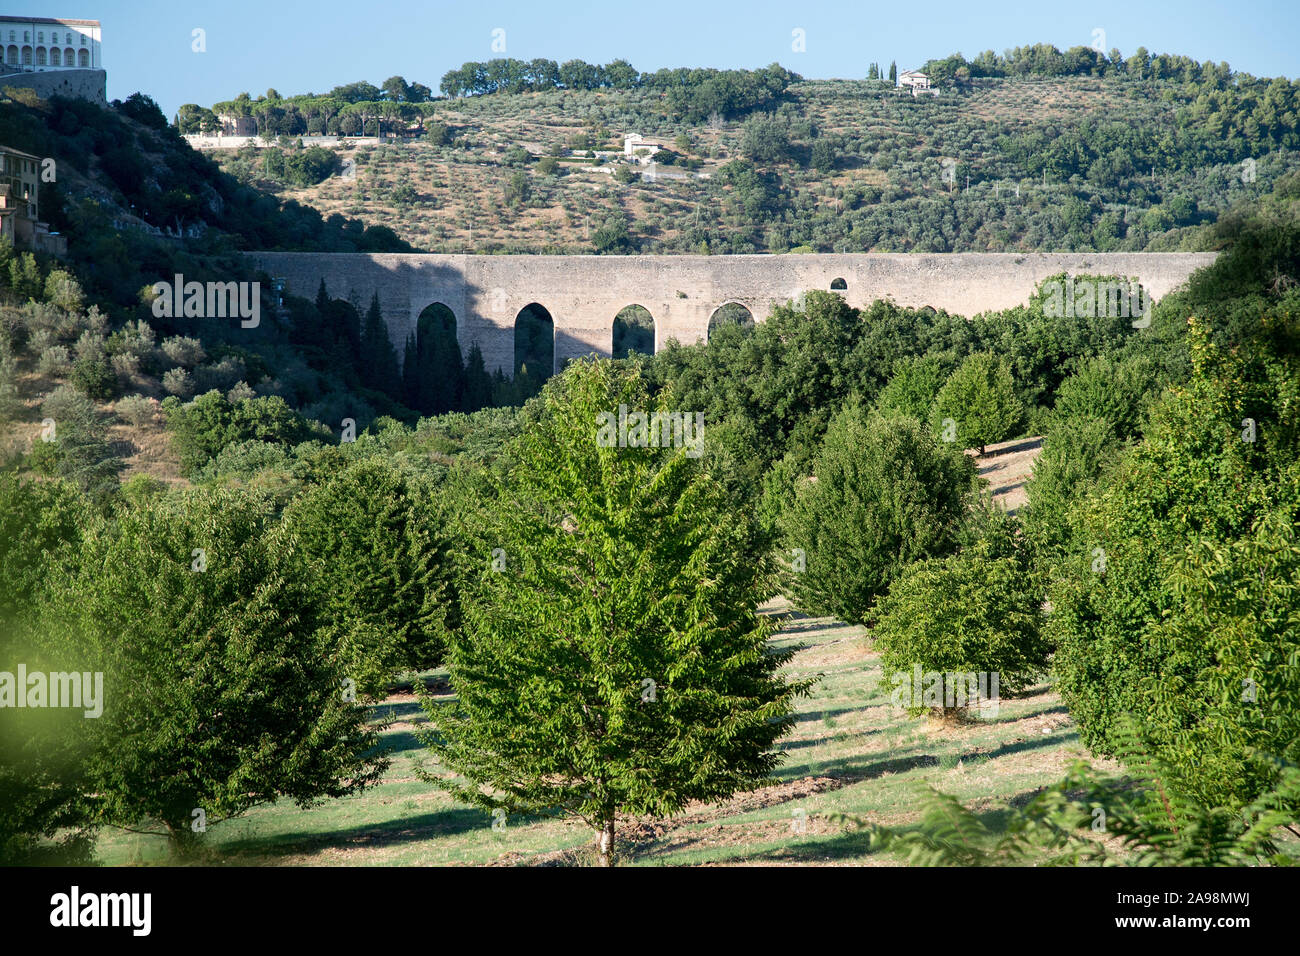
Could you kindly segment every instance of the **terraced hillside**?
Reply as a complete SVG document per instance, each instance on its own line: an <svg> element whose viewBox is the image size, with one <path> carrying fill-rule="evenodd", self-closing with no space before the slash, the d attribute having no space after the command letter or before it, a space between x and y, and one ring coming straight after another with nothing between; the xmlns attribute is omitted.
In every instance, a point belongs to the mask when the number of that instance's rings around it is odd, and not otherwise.
<svg viewBox="0 0 1300 956"><path fill-rule="evenodd" d="M675 118L661 93L639 89L495 94L438 101L421 121L429 134L384 145L340 148L338 172L313 186L291 186L266 148L216 151L228 171L314 208L389 227L421 250L435 252L761 252L1170 250L1199 248L1198 226L1212 221L1232 203L1268 189L1277 176L1299 163L1292 85L1281 79L1254 91L1109 76L1025 77L972 80L958 91L915 97L873 80L798 81L774 111L690 124ZM624 136L635 132L666 147L654 169L621 162ZM283 137L287 156L296 141Z"/></svg>

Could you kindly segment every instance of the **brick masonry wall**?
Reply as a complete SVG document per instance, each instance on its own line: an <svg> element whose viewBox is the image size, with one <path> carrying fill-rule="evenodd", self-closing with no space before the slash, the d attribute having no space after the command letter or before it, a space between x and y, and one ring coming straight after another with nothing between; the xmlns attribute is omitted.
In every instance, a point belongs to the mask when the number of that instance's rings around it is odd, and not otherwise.
<svg viewBox="0 0 1300 956"><path fill-rule="evenodd" d="M322 277L331 296L354 299L363 311L376 291L392 340L400 351L424 307L440 301L454 312L463 354L477 342L489 369L513 370L513 326L518 313L531 302L543 305L554 319L556 368L569 358L592 353L607 356L612 352L612 320L624 306L644 305L655 319L656 349L673 337L683 344L705 339L711 314L725 302L740 302L761 322L773 307L812 289L828 290L835 278L845 279L847 303L863 308L875 300L891 298L901 306L928 306L969 317L1026 303L1038 282L1055 273L1115 275L1138 279L1157 300L1215 259L1216 253L1107 253L813 254L713 256L502 256L251 252L246 255L295 295L313 299Z"/></svg>

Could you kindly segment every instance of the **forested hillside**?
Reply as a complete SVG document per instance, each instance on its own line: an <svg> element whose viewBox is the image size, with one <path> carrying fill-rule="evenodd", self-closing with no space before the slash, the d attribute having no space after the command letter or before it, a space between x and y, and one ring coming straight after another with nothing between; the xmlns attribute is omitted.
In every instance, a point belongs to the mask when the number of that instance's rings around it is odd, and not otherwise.
<svg viewBox="0 0 1300 956"><path fill-rule="evenodd" d="M322 209L392 226L403 239L429 252L763 252L1171 250L1201 248L1198 230L1240 199L1267 193L1278 176L1297 165L1297 85L1285 79L1262 79L1180 56L1062 51L1042 45L966 60L956 56L927 63L938 95L913 96L883 79L808 81L782 70L638 72L627 64L592 65L496 60L452 70L442 87L451 97L433 100L398 76L378 87L357 82L323 95L241 97L211 107L226 115L247 115L281 147L218 152L220 163L241 179ZM353 164L344 175L295 145L298 135L357 132L398 134L393 144L337 151ZM620 161L625 134L657 139L655 171ZM216 116L192 104L177 117L184 131L197 132Z"/></svg>

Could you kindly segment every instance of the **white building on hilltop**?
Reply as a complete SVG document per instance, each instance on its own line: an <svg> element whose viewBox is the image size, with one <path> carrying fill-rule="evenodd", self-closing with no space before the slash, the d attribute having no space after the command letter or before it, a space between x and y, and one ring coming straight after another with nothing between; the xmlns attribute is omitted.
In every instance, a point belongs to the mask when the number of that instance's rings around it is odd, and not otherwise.
<svg viewBox="0 0 1300 956"><path fill-rule="evenodd" d="M920 71L907 70L902 72L898 75L897 82L897 87L910 87L914 90L926 90L930 89L930 82L928 76Z"/></svg>
<svg viewBox="0 0 1300 956"><path fill-rule="evenodd" d="M37 72L72 69L103 69L101 49L101 26L99 21L91 20L0 16L0 49L3 53L4 72Z"/></svg>

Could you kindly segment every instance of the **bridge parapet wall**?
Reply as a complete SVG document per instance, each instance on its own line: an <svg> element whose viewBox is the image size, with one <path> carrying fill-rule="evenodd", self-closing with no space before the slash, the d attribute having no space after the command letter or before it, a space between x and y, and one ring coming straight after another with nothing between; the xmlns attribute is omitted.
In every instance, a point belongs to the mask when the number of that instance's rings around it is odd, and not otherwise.
<svg viewBox="0 0 1300 956"><path fill-rule="evenodd" d="M578 355L612 353L612 320L623 307L635 304L647 308L655 320L656 349L674 338L685 345L705 338L711 314L725 302L741 302L761 322L774 307L812 289L829 290L834 279L843 279L847 287L841 292L851 306L866 307L877 299L891 299L902 306L928 306L969 317L1026 303L1038 282L1058 272L1135 277L1156 300L1183 283L1193 272L1214 262L1216 253L1100 253L812 254L719 256L505 256L252 252L247 255L293 294L313 299L323 278L330 296L353 299L363 311L376 292L398 354L425 307L440 301L454 312L463 355L477 343L489 370L514 371L514 323L521 309L534 302L546 308L554 320L556 366Z"/></svg>

